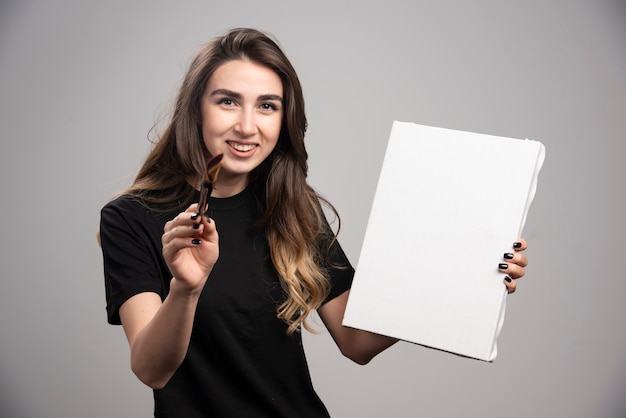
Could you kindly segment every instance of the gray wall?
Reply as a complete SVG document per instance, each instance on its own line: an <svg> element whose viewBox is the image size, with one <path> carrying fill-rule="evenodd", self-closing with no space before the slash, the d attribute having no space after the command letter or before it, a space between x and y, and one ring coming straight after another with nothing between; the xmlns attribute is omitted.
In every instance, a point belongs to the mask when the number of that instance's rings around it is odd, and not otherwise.
<svg viewBox="0 0 626 418"><path fill-rule="evenodd" d="M499 356L494 365L468 360L403 342L362 368L343 360L327 335L304 337L316 387L335 417L626 417L626 314L624 273L626 146L626 6L618 1L396 1L374 2L347 1L183 2L147 1L3 1L0 6L1 243L2 289L0 293L0 416L6 417L138 417L151 415L151 394L128 370L128 346L121 328L106 325L100 253L95 240L100 206L129 182L149 146L146 136L153 123L163 117L194 49L202 42L234 26L253 26L276 34L300 74L305 90L310 126L308 138L312 184L335 203L344 218L341 242L356 265L387 137L393 119L497 135L540 140L547 146L547 158L524 234L531 244L528 255L532 263L515 296L509 298L505 325L499 341ZM471 243L455 243L450 251L471 251ZM506 200L508 190L495 190Z"/></svg>

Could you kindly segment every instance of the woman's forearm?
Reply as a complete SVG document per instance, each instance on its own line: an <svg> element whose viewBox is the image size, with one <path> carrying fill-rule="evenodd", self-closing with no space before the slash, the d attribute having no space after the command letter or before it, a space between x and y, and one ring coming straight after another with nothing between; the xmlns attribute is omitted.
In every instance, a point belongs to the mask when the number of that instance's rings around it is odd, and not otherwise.
<svg viewBox="0 0 626 418"><path fill-rule="evenodd" d="M157 306L137 303L126 308L122 317L123 323L127 321L134 321L135 332L127 331L130 346L131 368L141 381L152 388L157 389L162 388L170 379L185 358L191 337L195 313L200 292L188 292L180 290L175 278L171 283L170 292L161 305Z"/></svg>
<svg viewBox="0 0 626 418"><path fill-rule="evenodd" d="M344 327L344 335L343 342L339 347L343 355L360 365L364 365L368 363L377 355L399 341L398 339L369 332L362 330Z"/></svg>
<svg viewBox="0 0 626 418"><path fill-rule="evenodd" d="M343 326L342 323L350 291L348 290L328 302L317 310L321 318L341 352L344 356L359 364L366 364L378 354L396 343L397 339L349 327Z"/></svg>

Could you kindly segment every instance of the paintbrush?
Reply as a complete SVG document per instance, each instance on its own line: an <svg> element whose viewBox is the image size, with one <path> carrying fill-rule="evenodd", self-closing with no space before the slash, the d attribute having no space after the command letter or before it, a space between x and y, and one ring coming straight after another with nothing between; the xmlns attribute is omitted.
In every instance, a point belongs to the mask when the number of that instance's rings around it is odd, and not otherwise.
<svg viewBox="0 0 626 418"><path fill-rule="evenodd" d="M204 174L201 185L200 195L196 217L207 212L208 208L208 199L212 191L214 182L216 182L221 165L223 154L218 154L207 161L207 168Z"/></svg>

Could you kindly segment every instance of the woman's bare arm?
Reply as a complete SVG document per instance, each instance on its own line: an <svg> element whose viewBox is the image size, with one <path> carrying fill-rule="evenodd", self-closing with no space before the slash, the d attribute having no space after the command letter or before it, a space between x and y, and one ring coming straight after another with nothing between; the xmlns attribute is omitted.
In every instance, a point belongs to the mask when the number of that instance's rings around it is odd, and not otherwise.
<svg viewBox="0 0 626 418"><path fill-rule="evenodd" d="M342 322L350 292L349 290L318 308L319 315L342 353L347 357L359 364L366 364L379 353L396 343L397 339L365 331L343 326ZM521 239L514 244L513 251L505 254L500 270L507 273L508 279L504 280L509 293L515 292L516 286L516 280L524 276L528 260L521 252L528 248L525 240Z"/></svg>
<svg viewBox="0 0 626 418"><path fill-rule="evenodd" d="M120 309L120 318L130 346L130 358L131 368L138 378L145 384L154 389L162 388L168 381L182 362L188 349L198 297L178 290L176 280L172 279L170 292L163 303L158 294L150 292L137 294L125 302Z"/></svg>
<svg viewBox="0 0 626 418"><path fill-rule="evenodd" d="M342 323L350 291L348 290L326 303L317 310L327 329L339 348L343 355L357 363L363 365L368 363L375 356L397 342L398 340L393 338L361 330L343 326Z"/></svg>
<svg viewBox="0 0 626 418"><path fill-rule="evenodd" d="M162 388L169 380L184 359L188 349L198 300L219 253L218 238L215 224L204 217L198 219L194 216L197 206L195 204L165 225L162 241L163 245L163 256L173 276L169 293L163 302L157 293L148 292L137 294L126 301L120 308L120 318L130 346L131 368L141 381L152 388Z"/></svg>

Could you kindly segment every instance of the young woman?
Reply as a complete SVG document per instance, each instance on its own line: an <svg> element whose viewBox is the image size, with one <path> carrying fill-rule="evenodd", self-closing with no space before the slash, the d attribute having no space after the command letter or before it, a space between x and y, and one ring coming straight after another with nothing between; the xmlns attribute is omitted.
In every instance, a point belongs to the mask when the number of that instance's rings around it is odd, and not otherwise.
<svg viewBox="0 0 626 418"><path fill-rule="evenodd" d="M131 368L142 382L154 389L156 417L321 417L329 414L312 387L300 336L301 326L310 329L306 318L315 309L342 353L359 364L365 364L397 340L341 326L354 271L324 217L322 205L327 204L307 183L307 155L304 144L306 121L302 89L293 67L276 43L266 35L253 29L235 29L205 45L192 63L180 88L171 120L147 158L130 188L102 209L100 234L104 260L108 322L122 325L130 344ZM209 200L207 212L197 217L199 190L209 157L223 154L220 172ZM515 291L515 279L523 276L527 260L521 252L527 245L522 239L506 259L508 277L505 283L510 292Z"/></svg>

